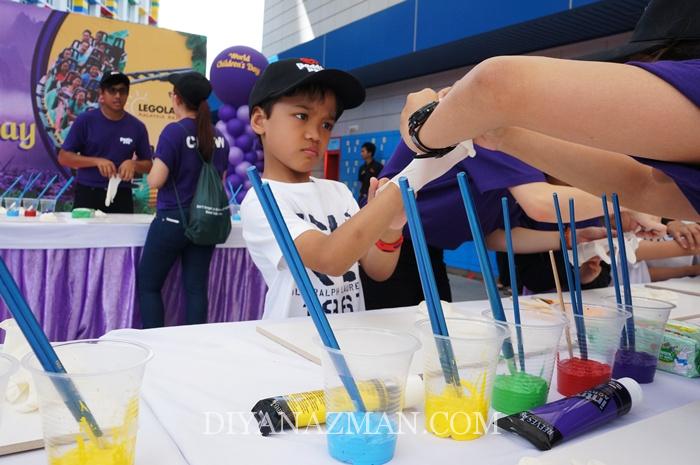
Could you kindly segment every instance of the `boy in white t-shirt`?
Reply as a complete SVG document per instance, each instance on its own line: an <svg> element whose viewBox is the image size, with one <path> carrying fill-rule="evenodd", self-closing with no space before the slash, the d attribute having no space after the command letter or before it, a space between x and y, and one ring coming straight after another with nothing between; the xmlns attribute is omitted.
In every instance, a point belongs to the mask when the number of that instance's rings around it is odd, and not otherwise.
<svg viewBox="0 0 700 465"><path fill-rule="evenodd" d="M365 99L365 90L357 79L345 71L325 69L315 60L300 58L281 60L269 65L256 83L249 98L252 128L262 141L265 157L264 179L268 181L325 313L343 313L364 310L364 299L358 269L358 262L372 279L380 281L390 277L396 266L402 241L402 229L405 222L400 191L397 184L372 179L367 206L360 210L349 189L340 182L310 177L312 170L323 159L333 127L343 110L358 107ZM251 188L241 204L243 236L251 256L268 285L263 318L280 318L308 315L307 310L255 193ZM430 179L437 178L464 157L446 156L438 162L430 160L431 169L417 169L414 174L408 173L409 181L416 190ZM378 195L376 190L386 183ZM426 171L433 171L426 179Z"/></svg>

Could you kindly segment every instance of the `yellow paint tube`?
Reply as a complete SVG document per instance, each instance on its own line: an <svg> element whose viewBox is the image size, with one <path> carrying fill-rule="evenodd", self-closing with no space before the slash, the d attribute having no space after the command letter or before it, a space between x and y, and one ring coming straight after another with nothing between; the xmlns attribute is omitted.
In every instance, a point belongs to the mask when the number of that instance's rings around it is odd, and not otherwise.
<svg viewBox="0 0 700 465"><path fill-rule="evenodd" d="M265 436L285 430L319 425L325 423L326 415L326 407L323 389L267 398L259 401L253 406L252 411L257 420L261 434ZM370 411L385 410L393 410L390 406L385 405L389 399L396 399L395 390L400 387L379 381L364 381L357 384L366 407ZM423 398L423 386L422 379L417 375L410 375L407 379L403 408L411 408L420 406ZM353 410L351 401L344 388L339 388L330 393L334 407L339 411L349 411Z"/></svg>

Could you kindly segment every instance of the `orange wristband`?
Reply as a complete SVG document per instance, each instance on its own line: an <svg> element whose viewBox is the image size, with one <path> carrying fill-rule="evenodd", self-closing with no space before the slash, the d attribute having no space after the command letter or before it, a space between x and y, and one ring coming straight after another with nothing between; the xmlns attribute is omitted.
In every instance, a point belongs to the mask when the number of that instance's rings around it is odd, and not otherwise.
<svg viewBox="0 0 700 465"><path fill-rule="evenodd" d="M377 248L384 252L390 253L394 252L400 248L404 240L403 235L399 239L394 242L390 243L385 242L380 239L375 244Z"/></svg>

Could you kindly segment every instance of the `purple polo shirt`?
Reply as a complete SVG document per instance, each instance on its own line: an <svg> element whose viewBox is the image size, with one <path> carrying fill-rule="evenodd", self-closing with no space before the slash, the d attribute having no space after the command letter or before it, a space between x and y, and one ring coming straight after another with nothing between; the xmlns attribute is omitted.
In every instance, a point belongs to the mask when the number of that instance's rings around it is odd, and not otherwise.
<svg viewBox="0 0 700 465"><path fill-rule="evenodd" d="M504 226L501 205L501 197L508 196L512 227L519 225L523 213L506 188L522 184L545 181L545 177L540 171L506 154L489 150L475 145L477 153L476 158L467 158L454 167L444 175L426 185L418 194L417 202L427 242L434 247L445 249L454 249L466 241L473 240L457 182L456 175L463 170L468 173L471 191L484 236ZM413 158L414 154L402 141L386 164L381 173L380 177L391 177L399 173Z"/></svg>
<svg viewBox="0 0 700 465"><path fill-rule="evenodd" d="M183 207L188 208L194 196L202 164L202 159L195 148L196 140L196 124L194 119L186 118L178 122L171 123L164 128L160 136L154 157L159 159L169 168L169 176L164 185L158 190L157 201L157 210L163 210L178 209L178 204L176 194L173 185L173 180ZM213 161L215 169L222 175L226 169L228 158L229 146L226 140L219 131L215 130Z"/></svg>
<svg viewBox="0 0 700 465"><path fill-rule="evenodd" d="M62 146L63 150L78 153L85 156L106 158L112 161L118 170L121 163L132 158L134 153L141 160L151 159L151 151L149 143L147 130L144 124L128 112L118 121L111 120L104 116L99 108L87 111L79 115L73 124ZM77 169L77 183L88 187L107 188L108 178L103 177L96 167ZM119 188L130 188L130 183L122 182Z"/></svg>

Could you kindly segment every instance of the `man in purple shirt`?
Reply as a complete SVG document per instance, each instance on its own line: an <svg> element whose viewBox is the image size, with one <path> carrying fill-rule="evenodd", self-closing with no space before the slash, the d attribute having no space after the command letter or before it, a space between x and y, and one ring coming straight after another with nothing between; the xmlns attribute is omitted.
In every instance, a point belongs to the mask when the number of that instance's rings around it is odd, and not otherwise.
<svg viewBox="0 0 700 465"><path fill-rule="evenodd" d="M104 74L100 86L100 108L81 113L72 125L69 133L60 150L58 160L61 165L77 170L77 180L74 207L99 209L109 213L133 213L133 200L131 190L131 182L136 174L147 173L152 166L150 145L145 125L132 115L126 112L124 108L129 92L130 81L126 75L118 72ZM109 179L114 176L119 176L121 180L116 196L109 207L105 207L105 200Z"/></svg>

